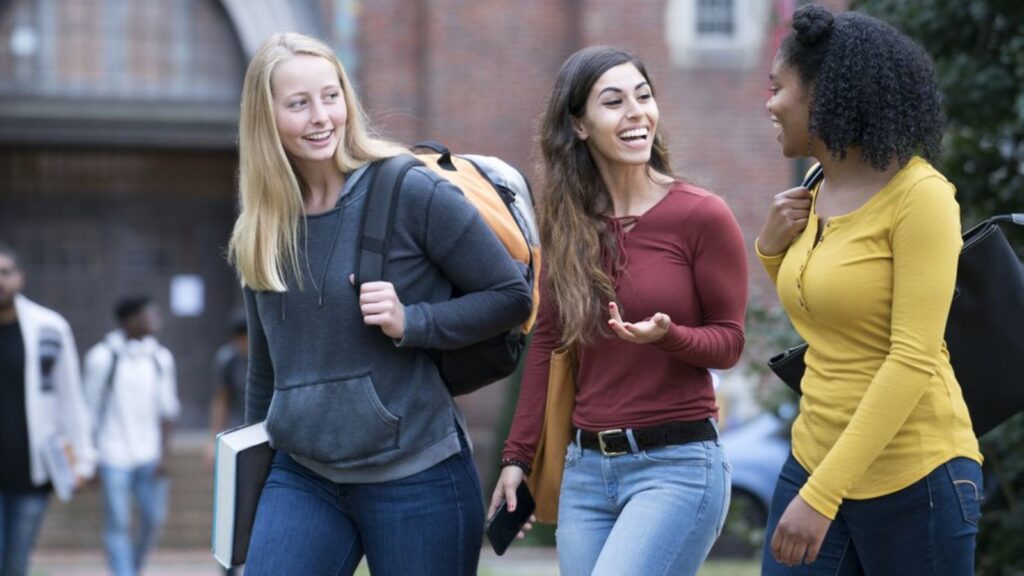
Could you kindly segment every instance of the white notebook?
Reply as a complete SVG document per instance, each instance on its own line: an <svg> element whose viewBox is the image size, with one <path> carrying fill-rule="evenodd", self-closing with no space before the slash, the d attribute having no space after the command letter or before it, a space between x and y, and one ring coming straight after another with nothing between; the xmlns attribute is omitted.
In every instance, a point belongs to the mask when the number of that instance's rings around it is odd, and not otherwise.
<svg viewBox="0 0 1024 576"><path fill-rule="evenodd" d="M269 471L274 452L270 446L264 424L261 422L228 430L217 435L215 465L212 549L215 558L224 568L244 564L257 505Z"/></svg>
<svg viewBox="0 0 1024 576"><path fill-rule="evenodd" d="M57 498L63 502L70 501L74 493L76 481L73 469L73 458L70 447L62 435L54 435L46 442L42 454L42 459Z"/></svg>

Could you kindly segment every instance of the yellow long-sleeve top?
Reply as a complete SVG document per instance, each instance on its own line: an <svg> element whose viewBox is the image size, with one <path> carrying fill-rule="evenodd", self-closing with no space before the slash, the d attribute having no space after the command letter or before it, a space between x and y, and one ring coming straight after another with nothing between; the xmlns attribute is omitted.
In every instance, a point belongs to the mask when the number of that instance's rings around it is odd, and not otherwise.
<svg viewBox="0 0 1024 576"><path fill-rule="evenodd" d="M812 202L808 225L783 254L769 257L758 255L777 288L782 303L798 333L808 342L799 413L792 430L793 457L812 474L799 493L814 509L833 520L843 499L868 499L894 493L923 478L942 463L959 456L982 460L964 400L949 360L943 334L953 293L961 240L958 205L954 198L955 188L925 160L915 157L859 209L820 223Z"/></svg>

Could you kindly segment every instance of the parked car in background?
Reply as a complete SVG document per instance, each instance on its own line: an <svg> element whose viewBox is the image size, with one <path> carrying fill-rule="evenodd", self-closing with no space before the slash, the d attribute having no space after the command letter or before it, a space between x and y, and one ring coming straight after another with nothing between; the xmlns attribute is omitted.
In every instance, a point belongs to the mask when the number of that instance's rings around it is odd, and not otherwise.
<svg viewBox="0 0 1024 576"><path fill-rule="evenodd" d="M726 524L722 534L712 550L712 555L739 557L751 557L759 555L762 546L768 511L778 475L790 452L790 427L796 407L786 404L776 412L767 411L740 425L724 431L721 440L725 454L732 468L732 498Z"/></svg>

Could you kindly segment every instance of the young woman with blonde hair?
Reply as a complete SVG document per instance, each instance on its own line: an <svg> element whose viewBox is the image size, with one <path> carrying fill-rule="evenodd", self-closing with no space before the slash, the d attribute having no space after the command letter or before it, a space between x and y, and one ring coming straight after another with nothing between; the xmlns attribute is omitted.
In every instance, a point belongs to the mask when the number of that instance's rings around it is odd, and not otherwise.
<svg viewBox="0 0 1024 576"><path fill-rule="evenodd" d="M246 566L247 575L312 574L352 574L364 555L373 574L475 575L482 536L483 514L479 482L466 439L464 422L433 361L431 349L459 348L501 333L524 321L530 312L530 293L521 273L474 208L450 184L420 167L406 174L394 212L394 224L383 281L352 285L362 217L375 161L401 153L406 148L374 136L342 66L329 47L298 34L276 34L263 43L250 64L243 87L239 145L241 210L230 244L230 254L244 286L250 338L246 421L265 421L276 455L259 503Z"/></svg>

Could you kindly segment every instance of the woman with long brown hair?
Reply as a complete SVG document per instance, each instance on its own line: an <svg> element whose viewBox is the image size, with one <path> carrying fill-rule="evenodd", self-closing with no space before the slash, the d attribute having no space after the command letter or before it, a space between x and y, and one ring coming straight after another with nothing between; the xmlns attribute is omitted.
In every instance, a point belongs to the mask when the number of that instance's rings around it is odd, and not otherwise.
<svg viewBox="0 0 1024 576"><path fill-rule="evenodd" d="M579 362L573 423L575 439L568 448L560 499L557 541L562 575L693 574L701 565L722 526L728 505L731 476L718 442L715 395L709 369L732 367L742 352L747 280L743 238L733 215L720 197L674 176L661 132L654 88L643 64L634 56L617 48L593 47L578 51L563 64L547 103L540 134L544 181L540 221L545 257L538 324L530 348L514 422L503 453L503 470L490 502L492 512L504 496L515 507L515 490L529 471L543 419L550 352L561 345L572 346Z"/></svg>

